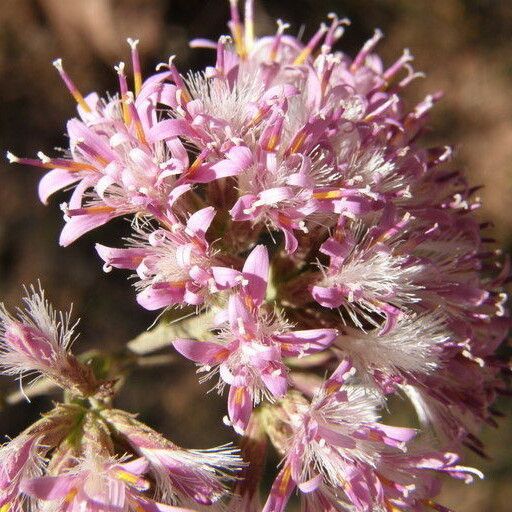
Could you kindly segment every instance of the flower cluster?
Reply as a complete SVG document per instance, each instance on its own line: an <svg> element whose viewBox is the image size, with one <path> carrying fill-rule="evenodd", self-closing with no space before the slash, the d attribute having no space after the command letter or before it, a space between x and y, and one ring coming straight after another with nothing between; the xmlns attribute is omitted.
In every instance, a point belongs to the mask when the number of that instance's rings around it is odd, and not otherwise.
<svg viewBox="0 0 512 512"><path fill-rule="evenodd" d="M457 464L462 443L482 453L477 435L480 424L494 424L492 404L504 387L502 375L508 367L494 355L510 326L503 286L509 275L509 263L490 247L475 214L480 202L462 174L450 167L450 147L425 147L420 143L429 112L442 95L430 95L410 110L404 103L402 91L417 76L407 51L387 68L374 51L382 35L378 30L353 59L335 47L349 21L332 15L306 43L286 33L288 26L279 20L275 35L255 38L252 0L246 0L244 20L235 0L231 0L230 36L221 36L218 41L194 40L191 45L215 50L215 63L201 72L180 74L173 57L143 82L136 41L130 40L134 88L129 86L123 62L117 66L119 93L102 100L96 93L83 97L58 60L54 63L78 105L78 117L68 121L69 151L58 158L25 159L9 154L10 161L51 169L40 181L39 193L43 203L58 190L74 187L70 200L62 205L65 222L59 242L64 246L118 216L130 216L133 232L120 249L96 244L106 272L114 268L133 270L138 304L150 310L178 307L201 323L204 335L168 339L176 351L199 365L203 382L218 374L215 390L229 388L226 423L242 436L246 464L229 505L234 510L281 512L297 488L305 511L446 510L434 500L439 490L437 474L444 473L469 481L480 472ZM181 450L123 412L107 408L98 415L97 435L59 465L59 476L32 477L41 467L27 455L49 443L22 437L14 464L25 496L43 500L64 499L70 510L91 499L91 492L117 510L154 510L161 506L143 493L155 483L155 498L170 503L211 505L225 494L221 473L241 466L233 451L195 452ZM102 384L75 373L67 348L69 336L48 325L52 313L39 329L32 310L17 322L5 313L1 365L14 375L37 371L84 394L93 397ZM393 395L407 396L416 410L421 430L393 427L379 422L379 412ZM267 437L284 460L262 509L258 492ZM120 437L138 459L116 459L111 437Z"/></svg>
<svg viewBox="0 0 512 512"><path fill-rule="evenodd" d="M54 409L0 448L0 510L21 512L26 504L34 510L57 510L61 511L94 510L185 512L195 505L211 505L220 501L227 493L226 483L243 465L235 449L228 446L205 450L186 450L174 444L124 411L113 409L106 391L111 389L107 382L96 379L90 366L71 355L67 343L74 335L68 325L69 317L60 314L61 322L45 300L43 293L32 290L32 294L25 299L27 313L20 312L20 320L14 320L3 308L1 337L2 373L9 375L20 368L39 372L41 377L50 379L72 393L72 399L63 404L57 404ZM85 375L89 377L88 386L77 386Z"/></svg>

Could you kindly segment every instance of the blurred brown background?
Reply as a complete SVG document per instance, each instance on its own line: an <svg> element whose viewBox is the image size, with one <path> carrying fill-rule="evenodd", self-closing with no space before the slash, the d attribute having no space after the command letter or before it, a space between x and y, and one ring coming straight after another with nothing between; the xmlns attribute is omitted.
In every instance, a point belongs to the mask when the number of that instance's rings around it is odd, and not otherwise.
<svg viewBox="0 0 512 512"><path fill-rule="evenodd" d="M484 184L482 218L495 222L495 234L500 244L510 250L512 243L512 218L508 203L512 190L512 0L258 0L257 5L258 33L274 32L274 19L281 18L291 23L295 34L304 22L307 37L331 10L353 21L341 44L347 53L353 54L378 26L387 36L379 49L388 64L407 46L416 57L415 68L427 72L427 78L414 82L407 93L411 105L429 92L445 90L446 96L433 112L431 142L456 144L459 165L466 169L474 184ZM151 72L157 62L167 60L168 54L177 54L179 69L198 68L213 56L204 50L189 50L187 40L200 36L213 37L225 32L228 13L226 0L2 0L0 6L0 148L2 155L8 149L19 155L34 156L39 149L51 154L53 147L66 146L65 121L74 114L75 106L50 63L59 56L82 91L116 91L117 81L112 66L120 60L130 61L126 37L140 38L144 71ZM0 297L12 307L20 299L20 283L33 283L39 278L55 305L64 309L71 301L82 318L82 336L75 346L77 351L99 345L116 348L150 325L155 315L143 311L135 304L133 292L122 271L104 275L92 245L95 241L115 243L127 230L126 222L119 221L80 240L67 250L58 247L57 240L62 221L58 205L66 196L58 195L47 208L38 203L36 193L38 170L8 166L2 159L0 195ZM198 386L192 365L184 363L176 367L137 372L118 400L119 406L141 413L143 418L186 447L207 447L230 439L228 428L216 427L224 413L222 400L211 394L204 398L205 387ZM488 429L484 434L492 460L482 461L470 455L467 462L485 469L487 479L470 487L449 481L441 502L461 512L510 511L512 500L512 432L510 403L501 403L501 410L508 414L498 431ZM40 398L0 412L0 432L13 435L50 405L49 399ZM0 390L10 384L2 378Z"/></svg>

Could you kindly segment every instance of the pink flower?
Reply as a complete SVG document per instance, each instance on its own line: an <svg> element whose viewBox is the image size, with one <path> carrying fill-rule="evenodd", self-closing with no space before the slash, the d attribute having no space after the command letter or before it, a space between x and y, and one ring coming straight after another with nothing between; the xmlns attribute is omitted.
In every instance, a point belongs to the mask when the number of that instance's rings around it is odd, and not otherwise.
<svg viewBox="0 0 512 512"><path fill-rule="evenodd" d="M114 409L104 411L104 416L118 433L131 447L137 454L144 458L147 463L147 471L154 479L156 483L156 492L163 502L184 503L190 501L204 505L211 505L218 502L229 493L226 485L240 469L243 463L238 455L238 450L228 446L219 447L206 450L186 450L177 446L127 413Z"/></svg>
<svg viewBox="0 0 512 512"><path fill-rule="evenodd" d="M244 466L230 447L185 451L125 413L110 408L110 401L95 411L108 426L98 445L110 446L106 457L74 454L81 462L61 475L28 480L27 493L70 508L87 507L120 510L155 510L164 507L149 498L184 506L261 510L257 489L266 448L261 427L283 459L263 512L283 512L292 493L299 489L303 512L445 509L434 500L439 488L436 475L443 472L468 481L479 472L461 465L455 452L463 443L482 455L486 452L476 433L478 424L495 424L492 401L507 388L501 376L510 366L495 355L511 326L503 288L510 275L510 262L489 246L485 228L474 215L481 202L461 172L450 169L451 147L426 148L420 140L431 110L443 94L433 93L408 110L402 92L416 76L408 50L387 67L375 52L382 35L378 29L353 58L335 48L348 22L333 15L306 42L290 35L281 20L274 35L255 37L252 0L245 1L245 17L240 16L237 0L231 0L230 34L215 41L197 40L191 44L215 50L215 61L203 71L181 75L172 58L143 83L136 41L130 40L134 85L129 87L123 64L118 65L119 94L102 101L96 93L83 97L58 60L54 63L78 106L78 117L68 122L70 149L60 158L21 159L9 153L9 161L50 169L40 182L40 198L45 202L52 193L71 186L75 189L64 209L66 222L60 238L63 245L118 216L130 216L133 232L122 249L95 245L107 272L113 267L136 271L137 302L148 310L180 306L199 315L188 323L212 334L207 340L173 339L175 350L199 365L204 381L218 373L217 390L229 387L226 422L242 435ZM14 318L1 309L0 368L11 375L43 374L95 407L102 398L92 373L68 352L73 332L66 317L58 319L39 294L27 299L28 312ZM415 430L380 424L379 411L398 392L413 404L422 428L435 431L440 450L424 448ZM141 458L126 464L111 456L119 444ZM3 490L10 502L18 504L19 486L3 483ZM241 495L230 497L227 487L238 468L242 470L234 490ZM25 468L22 455L9 460L20 476ZM83 436L94 439L95 429L88 424ZM93 487L103 504L91 504ZM155 494L148 497L149 482L154 483Z"/></svg>
<svg viewBox="0 0 512 512"><path fill-rule="evenodd" d="M34 376L43 375L51 379L62 387L86 394L91 394L95 391L98 385L89 369L79 363L70 352L70 347L75 338L74 331L76 325L71 325L69 313L56 312L46 299L42 288L38 292L32 286L24 299L25 310L18 309L18 314L16 319L8 313L4 305L0 305L0 366L2 374L18 376L21 380L24 376Z"/></svg>
<svg viewBox="0 0 512 512"><path fill-rule="evenodd" d="M151 485L141 476L147 471L148 463L143 457L123 463L111 457L105 457L99 454L89 453L86 457L79 461L74 468L57 476L45 476L24 480L22 487L24 493L36 499L46 502L56 502L60 504L62 511L87 510L102 512L106 510L124 512L132 511L163 512L188 512L188 509L166 505L153 501L142 494Z"/></svg>
<svg viewBox="0 0 512 512"><path fill-rule="evenodd" d="M221 262L210 248L205 236L216 212L211 206L198 211L189 217L185 225L177 220L170 222L168 228L161 228L150 231L140 230L127 249L116 249L97 244L96 249L105 262L107 271L112 267L136 270L139 281L135 284L138 290L137 301L145 308L151 310L178 304L201 305L209 295L223 288L222 284L216 281L215 276L221 273L234 273L229 268L213 267Z"/></svg>
<svg viewBox="0 0 512 512"><path fill-rule="evenodd" d="M219 372L221 381L218 386L221 391L226 384L230 387L228 402L228 410L230 421L237 431L243 431L246 426L254 404L258 403L264 398L271 400L284 396L288 387L288 370L283 361L283 357L303 356L325 349L333 340L336 334L334 329L293 330L277 313L268 314L263 307L266 292L269 266L268 253L265 247L260 245L255 248L247 258L241 273L245 281L241 291L230 296L228 308L222 316L226 316L225 327L221 327L221 332L216 341L202 342L185 339L173 340L173 346L184 356L202 365L204 371L211 372L212 367Z"/></svg>
<svg viewBox="0 0 512 512"><path fill-rule="evenodd" d="M415 436L416 432L412 429L392 427L378 423L375 409L378 404L378 399L361 389L344 387L345 379L352 374L350 365L344 361L315 394L310 405L298 398L291 411L287 411L280 419L290 430L284 449L285 457L283 468L276 479L263 512L278 512L283 510L292 491L297 487L304 493L308 494L320 489L322 484L337 494L342 493L357 510L371 511L373 500L371 487L374 483L367 478L366 470L378 464L379 455L390 447L405 450L405 444Z"/></svg>
<svg viewBox="0 0 512 512"><path fill-rule="evenodd" d="M0 509L4 510L17 512L22 510L25 499L20 490L20 485L23 479L34 477L40 473L42 464L41 448L39 442L39 436L23 434L3 445L0 449Z"/></svg>
<svg viewBox="0 0 512 512"><path fill-rule="evenodd" d="M431 499L437 490L434 478L424 471L444 472L470 482L473 474L482 477L479 471L457 465L458 457L450 453L426 453L406 454L407 444L417 435L414 429L393 427L376 422L375 408L378 404L376 399L360 388L345 386L345 380L354 373L347 362L343 362L315 394L310 404L300 397L290 398L282 404L281 415L276 415L276 419L284 433L280 447L285 455L282 469L276 478L263 512L282 512L295 486L301 491L306 510L320 510L343 510L341 504L347 501L358 511L369 512L377 507L407 506L414 507Z"/></svg>

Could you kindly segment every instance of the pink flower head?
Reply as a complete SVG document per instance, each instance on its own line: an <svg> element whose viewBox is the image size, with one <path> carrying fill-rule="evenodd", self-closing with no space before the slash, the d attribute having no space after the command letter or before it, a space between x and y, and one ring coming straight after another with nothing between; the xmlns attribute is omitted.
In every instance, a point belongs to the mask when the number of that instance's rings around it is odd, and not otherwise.
<svg viewBox="0 0 512 512"><path fill-rule="evenodd" d="M39 436L21 434L21 435L5 444L0 449L0 510L17 512L23 510L23 503L25 499L20 490L21 481L26 478L31 478L40 474L42 463L41 448L39 444Z"/></svg>
<svg viewBox="0 0 512 512"><path fill-rule="evenodd" d="M142 476L147 470L148 462L142 458L132 460L128 462L121 462L111 457L105 457L99 454L90 453L80 460L74 468L57 476L44 476L23 481L22 491L33 498L46 502L58 503L62 512L71 512L77 510L88 510L100 512L109 511L129 512L134 511L157 512L187 512L188 509L161 504L146 497L143 493L149 489L150 485Z"/></svg>
<svg viewBox="0 0 512 512"><path fill-rule="evenodd" d="M315 394L310 404L299 400L291 405L291 410L286 410L280 419L289 430L284 448L285 458L282 469L275 481L263 512L278 512L284 510L288 499L295 487L307 494L319 491L318 500L327 499L322 490L323 486L333 490L336 495L343 495L359 511L371 511L374 498L372 478L368 478L372 468L378 464L380 454L390 448L404 450L406 445L417 433L412 429L392 427L378 423L375 410L378 403L378 399L361 389L344 386L346 378L353 374L350 364L343 362Z"/></svg>
<svg viewBox="0 0 512 512"><path fill-rule="evenodd" d="M221 285L216 282L212 266L220 262L215 258L215 254L210 248L205 235L215 215L215 210L210 206L191 215L184 226L179 220L171 223L168 228L160 228L150 231L139 230L136 238L130 241L131 247L124 249L116 249L97 244L96 248L106 265L104 269L108 270L112 267L136 270L139 281L135 284L139 292L136 300L145 308L151 310L178 304L201 305L209 293L217 291ZM216 272L221 272L223 267L218 267ZM223 269L231 273L230 269Z"/></svg>
<svg viewBox="0 0 512 512"><path fill-rule="evenodd" d="M202 71L181 75L172 57L143 82L136 42L130 40L134 85L129 87L123 64L118 65L119 94L102 101L94 94L83 97L58 60L55 65L78 105L78 117L68 122L70 149L60 158L20 159L9 153L9 160L50 169L40 182L40 197L44 202L55 192L73 185L72 197L63 207L66 223L60 238L63 245L118 216L131 216L133 233L123 248L95 246L106 266L136 271L137 302L149 310L178 306L200 314L182 326L189 332L211 331L209 340L173 339L174 349L199 365L204 381L218 373L217 390L229 387L226 422L247 440L263 428L283 461L263 511L283 512L293 491L299 489L303 512L445 509L434 500L439 489L436 474L443 473L467 480L480 473L460 465L454 453L463 443L482 455L485 451L476 431L479 424L495 424L492 402L506 387L501 375L511 368L495 354L511 326L503 288L510 275L510 263L495 251L474 213L481 203L461 172L450 169L451 147L426 147L420 142L430 111L443 94L434 92L409 110L402 97L404 88L417 76L408 50L387 67L375 52L382 35L378 29L353 58L334 47L348 22L333 15L305 42L286 33L288 26L279 20L275 34L255 37L252 0L247 0L241 17L238 0L231 0L230 36L191 42L216 51L213 64ZM113 510L164 510L154 499L184 506L223 508L229 479L241 464L231 448L222 447L205 452L181 449L109 404L96 411L109 425L109 455L119 444L142 458L128 463L89 454L64 474L27 480L27 494L50 502L50 508ZM10 375L43 374L82 397L94 409L100 400L95 378L67 350L73 333L64 317L59 323L40 295L27 299L28 311L16 319L1 309L0 367ZM440 450L422 448L415 430L381 425L377 414L392 394L406 395L416 411L420 426L435 432ZM264 459L266 444L257 436L254 453L248 455L235 490L240 496L229 497L228 509L260 510L257 488L263 476L253 459ZM25 472L22 456L10 459L8 478ZM10 502L17 503L18 487L8 487L5 476L2 489ZM157 495L146 495L151 481Z"/></svg>
<svg viewBox="0 0 512 512"><path fill-rule="evenodd" d="M242 275L245 281L241 291L230 296L228 308L225 312L226 320L216 341L202 342L186 339L173 340L173 345L184 356L202 365L204 371L211 372L212 366L219 372L221 380L218 387L222 390L226 383L229 387L228 409L230 421L238 431L243 431L248 421L254 404L259 403L262 398L272 399L284 396L288 387L288 370L282 358L311 354L324 349L332 342L336 334L335 329L324 329L294 330L276 313L270 316L263 307L266 292L269 267L268 253L265 247L260 245L255 248L247 258L242 271Z"/></svg>
<svg viewBox="0 0 512 512"><path fill-rule="evenodd" d="M243 464L236 449L226 446L205 450L186 450L172 443L150 428L136 420L133 416L115 409L105 411L104 415L122 437L138 455L144 457L148 464L147 472L155 479L157 495L165 502L176 502L183 503L191 500L196 503L204 505L210 505L220 501L228 492L226 484L240 468Z"/></svg>
<svg viewBox="0 0 512 512"><path fill-rule="evenodd" d="M96 388L96 383L90 371L79 363L70 352L70 347L75 337L73 327L70 322L70 314L57 313L47 301L41 288L38 292L32 286L24 299L25 310L18 309L17 319L10 315L3 304L0 307L0 366L2 374L18 376L21 380L24 376L45 375L63 387L78 390L84 393L90 393Z"/></svg>

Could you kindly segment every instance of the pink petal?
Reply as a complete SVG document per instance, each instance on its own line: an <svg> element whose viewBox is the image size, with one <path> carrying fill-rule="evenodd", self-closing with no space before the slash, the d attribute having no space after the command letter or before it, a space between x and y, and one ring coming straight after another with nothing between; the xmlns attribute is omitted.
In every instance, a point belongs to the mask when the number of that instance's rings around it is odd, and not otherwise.
<svg viewBox="0 0 512 512"><path fill-rule="evenodd" d="M99 155L108 162L115 160L116 156L112 149L106 141L106 139L87 126L82 122L75 118L72 119L67 122L67 129L71 142L72 146L80 142L85 143L93 151Z"/></svg>
<svg viewBox="0 0 512 512"><path fill-rule="evenodd" d="M383 440L387 445L392 446L399 446L403 443L409 442L411 440L417 435L417 431L415 429L404 427L398 427L381 424L377 424L375 430L383 434Z"/></svg>
<svg viewBox="0 0 512 512"><path fill-rule="evenodd" d="M78 477L74 475L63 475L59 476L45 476L37 478L22 480L20 487L22 491L30 496L43 500L55 500L65 497L78 482Z"/></svg>
<svg viewBox="0 0 512 512"><path fill-rule="evenodd" d="M294 331L277 336L275 338L286 346L281 346L283 355L288 356L295 356L301 354L310 354L325 349L333 342L338 332L334 329L312 329L310 330L306 330Z"/></svg>
<svg viewBox="0 0 512 512"><path fill-rule="evenodd" d="M59 240L59 244L65 247L69 245L84 234L100 226L105 224L115 217L116 213L97 213L95 214L85 214L73 216L70 220L67 221L61 233Z"/></svg>
<svg viewBox="0 0 512 512"><path fill-rule="evenodd" d="M43 204L47 204L50 196L56 192L66 187L75 183L81 179L80 175L75 172L71 172L65 169L56 168L50 171L43 176L39 182L38 189L38 194L40 199Z"/></svg>
<svg viewBox="0 0 512 512"><path fill-rule="evenodd" d="M230 288L236 285L239 279L242 275L240 271L227 267L223 267L213 266L211 268L214 279L218 286L222 288Z"/></svg>
<svg viewBox="0 0 512 512"><path fill-rule="evenodd" d="M261 304L264 300L266 292L269 269L269 258L267 248L263 245L257 245L249 255L247 258L242 270L243 276L248 282L245 289L252 298L255 304Z"/></svg>
<svg viewBox="0 0 512 512"><path fill-rule="evenodd" d="M262 373L261 378L267 389L271 392L273 396L277 398L282 397L286 394L288 387L288 380L286 375L283 370L281 373L274 372L270 373Z"/></svg>
<svg viewBox="0 0 512 512"><path fill-rule="evenodd" d="M133 270L137 268L146 255L146 251L144 249L132 248L124 249L108 247L98 243L94 246L99 255L107 264L120 269L129 269Z"/></svg>
<svg viewBox="0 0 512 512"><path fill-rule="evenodd" d="M345 298L343 294L337 287L332 287L312 286L311 293L316 302L325 307L331 308L336 308L343 304Z"/></svg>
<svg viewBox="0 0 512 512"><path fill-rule="evenodd" d="M253 162L253 155L250 149L244 146L235 146L226 153L226 159L214 165L212 169L217 175L222 177L236 175L249 167Z"/></svg>
<svg viewBox="0 0 512 512"><path fill-rule="evenodd" d="M194 213L188 220L186 225L188 230L195 235L197 234L203 239L215 216L216 212L215 208L210 206L202 209Z"/></svg>
<svg viewBox="0 0 512 512"><path fill-rule="evenodd" d="M177 339L171 342L175 349L186 358L201 364L210 365L218 364L224 360L229 355L229 351L221 345L209 342L204 342L188 339Z"/></svg>
<svg viewBox="0 0 512 512"><path fill-rule="evenodd" d="M182 302L185 291L185 286L174 286L170 283L159 283L145 289L137 295L137 302L146 309L150 310L154 310L158 309Z"/></svg>
<svg viewBox="0 0 512 512"><path fill-rule="evenodd" d="M305 493L309 493L314 491L318 489L321 484L323 480L322 476L323 475L319 474L306 481L298 484L298 487L301 492Z"/></svg>
<svg viewBox="0 0 512 512"><path fill-rule="evenodd" d="M163 140L171 139L180 136L191 138L197 138L197 134L191 127L187 121L180 119L169 119L159 122L149 130L147 137L149 142L154 143Z"/></svg>
<svg viewBox="0 0 512 512"><path fill-rule="evenodd" d="M229 391L228 402L228 414L233 426L238 433L243 433L247 425L253 409L252 397L249 391L246 387L239 387L231 386Z"/></svg>

